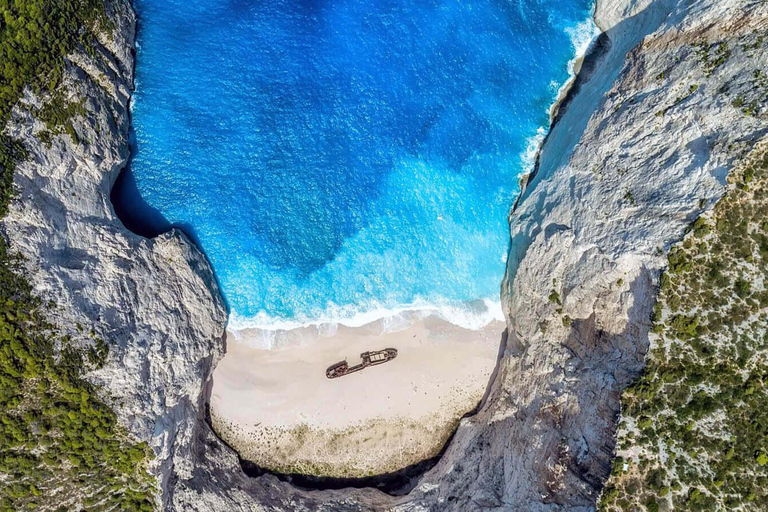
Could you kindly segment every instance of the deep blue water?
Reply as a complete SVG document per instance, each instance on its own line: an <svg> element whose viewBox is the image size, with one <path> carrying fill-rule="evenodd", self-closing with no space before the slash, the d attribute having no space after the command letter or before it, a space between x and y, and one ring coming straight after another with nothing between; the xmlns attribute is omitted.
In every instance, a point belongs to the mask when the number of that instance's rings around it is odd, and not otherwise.
<svg viewBox="0 0 768 512"><path fill-rule="evenodd" d="M574 57L574 30L589 31L590 0L135 0L139 16L137 86L133 104L134 156L127 181L135 182L136 192L124 186L122 204L150 223L183 225L210 258L237 324L344 318L371 311L429 304L458 307L481 298L497 303L508 241L507 214L516 195L529 141L548 120L548 108L568 76L567 62ZM458 322L460 314L454 309L449 318ZM137 204L136 191L148 206Z"/></svg>

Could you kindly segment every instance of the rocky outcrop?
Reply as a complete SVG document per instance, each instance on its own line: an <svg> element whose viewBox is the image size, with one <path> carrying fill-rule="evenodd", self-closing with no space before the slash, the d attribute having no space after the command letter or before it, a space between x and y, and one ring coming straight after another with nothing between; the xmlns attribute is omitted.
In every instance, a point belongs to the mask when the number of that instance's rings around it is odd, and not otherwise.
<svg viewBox="0 0 768 512"><path fill-rule="evenodd" d="M768 129L765 118L746 115L736 98L755 97L753 74L765 60L767 47L747 51L765 31L768 13L764 2L696 2L650 3L631 17L605 28L611 47L597 62L592 76L587 76L545 145L538 170L511 219L512 244L502 296L507 307L509 339L506 358L485 413L502 437L495 444L524 448L519 454L509 450L502 459L507 476L495 490L501 504L522 508L525 503L591 507L609 471L621 390L639 374L648 346L648 333L660 270L666 263L665 253L698 215L711 208L724 191L725 176L749 145ZM640 18L662 25L632 49L618 70L611 52L627 44L621 37L635 38L638 33L623 27ZM572 132L581 122L586 124L572 152L560 150L571 146Z"/></svg>
<svg viewBox="0 0 768 512"><path fill-rule="evenodd" d="M175 230L149 241L126 230L116 216L109 198L112 185L129 158L128 138L130 123L128 106L133 84L133 50L135 15L127 1L107 1L108 15L114 22L114 32L102 35L94 53L75 53L68 58L62 90L69 101L82 101L87 115L72 120L79 144L66 135L57 135L47 145L37 136L46 127L34 117L41 100L28 93L15 110L7 131L25 143L30 157L17 166L14 178L17 194L2 225L12 249L25 256L30 281L40 298L58 304L53 320L76 341L97 337L107 341L111 352L106 367L87 376L102 387L105 400L113 406L121 423L138 438L148 443L157 455L152 468L166 490L170 479L191 475L194 459L191 452L204 389L213 365L223 352L223 336L226 313L208 261L181 232Z"/></svg>
<svg viewBox="0 0 768 512"><path fill-rule="evenodd" d="M767 5L761 0L599 0L595 17L604 34L585 63L543 147L537 167L511 216L511 250L502 295L508 321L508 339L485 401L477 415L464 420L440 461L408 495L393 497L373 489L307 492L267 475L252 479L243 473L236 455L215 437L204 420L205 388L223 348L224 308L206 259L176 230L149 241L126 231L117 219L109 201L110 188L127 159L128 105L132 76L133 14L125 3L114 0L108 5L118 28L93 57L72 56L66 85L74 97L85 98L88 115L74 126L84 144L75 144L66 136L56 136L48 148L34 136L40 125L22 104L10 129L30 147L32 158L18 168L15 179L20 192L3 224L13 248L25 255L36 292L59 303L62 324L90 326L112 344L110 365L90 377L102 386L128 430L153 446L164 508L171 510L479 510L591 510L610 469L620 392L641 370L648 343L649 318L666 249L683 235L686 226L724 194L725 176L743 150L768 130L764 111L746 109L757 96L753 62L766 62Z"/></svg>

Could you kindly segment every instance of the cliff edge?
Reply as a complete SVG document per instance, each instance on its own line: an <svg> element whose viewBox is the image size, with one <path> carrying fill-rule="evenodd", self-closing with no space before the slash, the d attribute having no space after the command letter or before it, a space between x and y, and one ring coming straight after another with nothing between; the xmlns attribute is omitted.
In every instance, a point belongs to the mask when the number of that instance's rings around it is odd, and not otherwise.
<svg viewBox="0 0 768 512"><path fill-rule="evenodd" d="M105 339L109 347L108 364L88 375L89 380L102 388L102 397L116 411L119 422L140 440L148 442L156 456L150 466L164 492L172 475L189 475L194 462L191 450L203 395L213 365L222 353L226 312L208 261L180 231L175 230L150 240L131 233L119 222L109 198L113 183L128 161L130 118L128 106L133 85L135 16L129 2L118 0L105 3L112 30L103 31L91 52L76 52L67 56L59 88L66 103L82 105L81 113L71 119L71 132L43 136L48 127L35 116L44 100L28 90L15 110L5 133L24 143L29 155L16 166L14 177L15 195L2 222L11 250L25 256L26 273L36 295L58 305L51 313L53 323L74 340L83 337L75 326L83 326L95 338Z"/></svg>

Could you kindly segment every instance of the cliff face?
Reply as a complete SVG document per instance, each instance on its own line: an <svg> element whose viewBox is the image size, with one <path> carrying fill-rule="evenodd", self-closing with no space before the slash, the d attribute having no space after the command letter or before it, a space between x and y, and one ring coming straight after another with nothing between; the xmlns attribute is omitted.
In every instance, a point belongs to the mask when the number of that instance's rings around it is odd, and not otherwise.
<svg viewBox="0 0 768 512"><path fill-rule="evenodd" d="M595 17L604 34L583 68L543 148L538 166L511 217L511 251L502 293L508 319L508 339L486 400L477 416L464 420L442 459L407 496L391 497L373 489L305 492L268 475L250 479L241 470L236 456L213 435L204 420L205 389L222 350L225 313L210 267L197 249L178 230L148 241L123 229L108 200L111 186L128 157L128 103L132 81L134 18L128 4L115 0L108 4L118 30L93 57L72 55L66 85L73 96L85 99L87 115L74 124L83 145L58 135L48 147L34 136L40 124L21 108L10 130L30 147L32 158L18 167L15 180L20 192L4 222L12 247L26 256L35 289L43 298L55 298L67 323L89 326L111 343L110 364L90 377L105 388L124 426L153 447L164 507L170 510L355 510L391 508L395 510L554 509L591 510L610 470L620 392L642 369L659 272L669 245L681 238L687 225L722 196L728 171L744 149L768 130L764 113L744 110L757 95L743 46L754 45L751 58L766 60L766 44L757 38L768 24L768 6L762 0L600 0Z"/></svg>
<svg viewBox="0 0 768 512"><path fill-rule="evenodd" d="M753 73L768 51L758 38L765 33L768 11L765 2L731 1L700 1L632 7L636 14L605 29L612 47L598 62L559 121L543 151L538 172L511 219L512 250L502 294L507 305L509 340L501 378L494 386L494 418L503 418L505 442L518 446L536 446L512 458L507 454L504 467L517 466L505 480L501 496L515 504L540 496L543 503L590 506L609 471L621 390L636 378L643 365L659 273L666 262L665 253L697 216L710 209L724 192L726 174L768 127L765 117L746 114L737 97L748 103L765 94L755 90ZM611 52L622 45L621 36L635 38L635 31L624 27L641 18L662 22L657 30L632 48L617 73ZM572 152L563 152L579 123L587 124ZM599 97L593 93L609 84Z"/></svg>
<svg viewBox="0 0 768 512"><path fill-rule="evenodd" d="M148 241L126 230L116 216L109 199L112 185L129 158L128 136L130 125L128 107L133 81L134 12L126 1L107 1L108 14L115 26L113 34L103 35L94 55L76 54L69 56L61 89L69 101L83 101L86 115L73 119L73 126L81 143L76 143L67 135L57 135L46 145L37 135L46 127L31 114L40 100L28 94L14 112L14 118L7 128L10 135L23 141L31 156L17 166L14 179L18 193L2 223L12 249L25 256L31 284L43 300L53 300L59 307L53 320L62 327L80 325L108 342L110 350L108 366L88 376L90 380L102 386L104 399L113 406L122 424L143 441L147 441L157 454L153 469L165 488L170 475L188 475L194 462L189 452L203 389L216 359L222 354L225 311L209 263L181 232L174 231ZM70 332L74 340L84 336L79 332Z"/></svg>

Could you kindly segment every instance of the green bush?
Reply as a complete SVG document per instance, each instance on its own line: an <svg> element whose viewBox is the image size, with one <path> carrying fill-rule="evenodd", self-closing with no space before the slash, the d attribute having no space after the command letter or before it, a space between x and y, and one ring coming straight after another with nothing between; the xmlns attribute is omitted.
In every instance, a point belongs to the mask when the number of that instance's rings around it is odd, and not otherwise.
<svg viewBox="0 0 768 512"><path fill-rule="evenodd" d="M114 413L98 398L96 389L80 376L86 360L94 367L104 365L108 352L108 343L96 339L85 355L46 320L46 307L34 295L24 276L19 257L9 253L4 239L0 236L0 511L37 508L70 510L87 495L97 496L98 508L116 510L152 510L154 485L146 470L149 449L145 445L135 443L117 423ZM0 0L0 127L7 126L14 108L26 87L49 101L35 114L45 123L49 138L52 133L68 133L76 144L79 140L70 122L72 117L86 114L82 102L66 102L57 88L61 80L65 55L79 48L90 48L96 31L108 27L102 0ZM19 141L0 134L0 217L5 216L13 191L13 169L28 154Z"/></svg>
<svg viewBox="0 0 768 512"><path fill-rule="evenodd" d="M693 224L691 236L669 253L669 267L661 280L661 288L652 319L652 330L662 338L650 349L644 374L623 393L621 414L634 419L641 434L634 438L632 431L620 430L617 445L630 454L643 453L643 460L626 473L615 463L599 508L607 510L759 510L768 498L768 397L765 352L768 347L768 291L756 289L755 283L768 277L768 164L768 149L764 144L729 176L730 189L715 207L712 218L715 229L705 229L711 223L701 220ZM705 419L715 426L700 429ZM750 187L738 186L748 180Z"/></svg>

